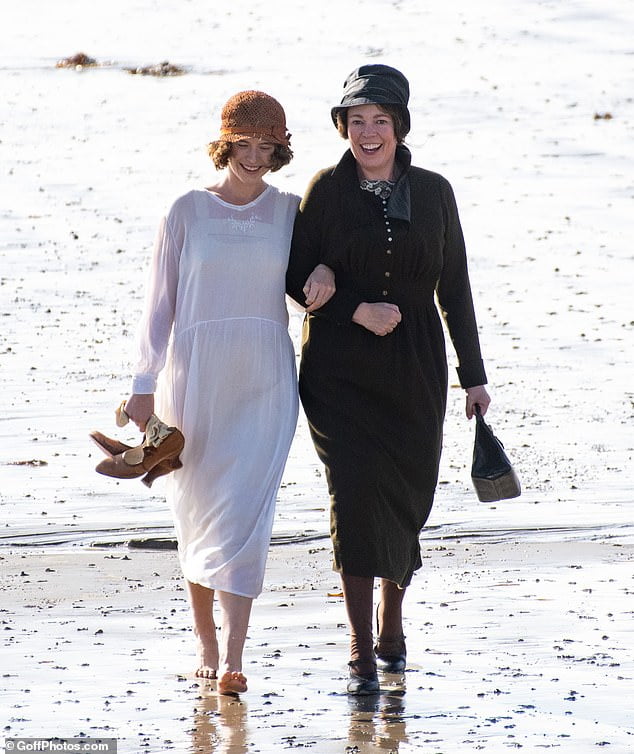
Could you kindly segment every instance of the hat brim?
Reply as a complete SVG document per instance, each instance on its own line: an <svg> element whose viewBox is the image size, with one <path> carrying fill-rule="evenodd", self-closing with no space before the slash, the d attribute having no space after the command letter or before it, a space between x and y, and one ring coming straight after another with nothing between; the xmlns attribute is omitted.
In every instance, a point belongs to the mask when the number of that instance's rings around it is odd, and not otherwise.
<svg viewBox="0 0 634 754"><path fill-rule="evenodd" d="M275 133L266 130L250 131L247 129L221 129L218 141L222 141L230 143L234 143L246 138L259 138L265 141L289 147L291 134L286 132L283 137L281 132Z"/></svg>
<svg viewBox="0 0 634 754"><path fill-rule="evenodd" d="M409 132L411 125L410 113L407 107L400 102L395 102L391 99L385 99L377 97L358 96L351 99L344 105L340 104L331 108L331 118L336 128L337 126L337 115L340 111L349 109L351 107L374 104L379 106L384 105L391 105L400 109L403 115L404 123L407 131Z"/></svg>

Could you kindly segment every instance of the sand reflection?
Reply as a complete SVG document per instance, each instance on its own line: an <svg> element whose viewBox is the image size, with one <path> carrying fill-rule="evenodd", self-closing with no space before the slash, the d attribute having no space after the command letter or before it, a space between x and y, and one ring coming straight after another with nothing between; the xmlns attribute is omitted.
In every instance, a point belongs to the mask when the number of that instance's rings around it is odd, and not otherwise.
<svg viewBox="0 0 634 754"><path fill-rule="evenodd" d="M214 688L201 687L201 693L196 702L191 733L191 746L190 751L194 754L246 754L249 747L249 734L247 722L247 705L241 698L221 695L217 694L214 683Z"/></svg>
<svg viewBox="0 0 634 754"><path fill-rule="evenodd" d="M406 727L405 704L405 695L395 692L367 697L350 697L349 702L350 712L347 750L362 753L386 750L395 753L399 751L399 745L408 741Z"/></svg>

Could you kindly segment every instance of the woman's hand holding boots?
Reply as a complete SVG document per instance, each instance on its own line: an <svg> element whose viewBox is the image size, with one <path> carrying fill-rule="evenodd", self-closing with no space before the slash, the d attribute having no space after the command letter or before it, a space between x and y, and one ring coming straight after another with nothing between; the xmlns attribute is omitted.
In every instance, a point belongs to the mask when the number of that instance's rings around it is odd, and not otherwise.
<svg viewBox="0 0 634 754"><path fill-rule="evenodd" d="M124 408L125 412L128 416L138 427L143 433L146 427L147 421L154 412L154 394L149 394L133 394L126 402Z"/></svg>

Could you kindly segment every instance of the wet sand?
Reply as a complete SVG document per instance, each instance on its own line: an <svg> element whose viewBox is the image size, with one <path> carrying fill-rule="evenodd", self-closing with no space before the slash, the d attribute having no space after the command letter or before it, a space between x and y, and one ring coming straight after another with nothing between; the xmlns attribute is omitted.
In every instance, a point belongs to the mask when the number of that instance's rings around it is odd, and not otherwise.
<svg viewBox="0 0 634 754"><path fill-rule="evenodd" d="M424 574L417 576L407 596L408 671L402 676L385 676L380 696L353 700L345 694L347 650L344 610L336 576L330 571L327 541L272 547L265 594L256 602L244 656L250 691L236 699L218 696L214 682L196 681L189 613L174 550L149 551L132 548L18 549L1 551L3 608L3 702L7 712L5 735L117 737L120 751L273 752L294 748L319 752L451 752L460 750L498 752L509 750L579 752L605 750L624 754L634 749L634 734L628 702L634 685L631 633L634 586L633 539L607 536L567 541L495 537L423 540Z"/></svg>

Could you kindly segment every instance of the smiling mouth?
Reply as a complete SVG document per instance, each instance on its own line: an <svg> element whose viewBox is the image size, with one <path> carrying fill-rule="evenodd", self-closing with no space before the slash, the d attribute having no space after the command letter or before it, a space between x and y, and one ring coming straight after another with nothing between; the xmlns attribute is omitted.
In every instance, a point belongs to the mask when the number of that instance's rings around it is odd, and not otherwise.
<svg viewBox="0 0 634 754"><path fill-rule="evenodd" d="M373 154L377 152L381 147L383 145L379 144L364 144L366 145L361 145L361 148L364 153L369 154Z"/></svg>
<svg viewBox="0 0 634 754"><path fill-rule="evenodd" d="M242 164L241 164L243 169L247 172L251 173L255 173L259 171L262 167L252 167Z"/></svg>

